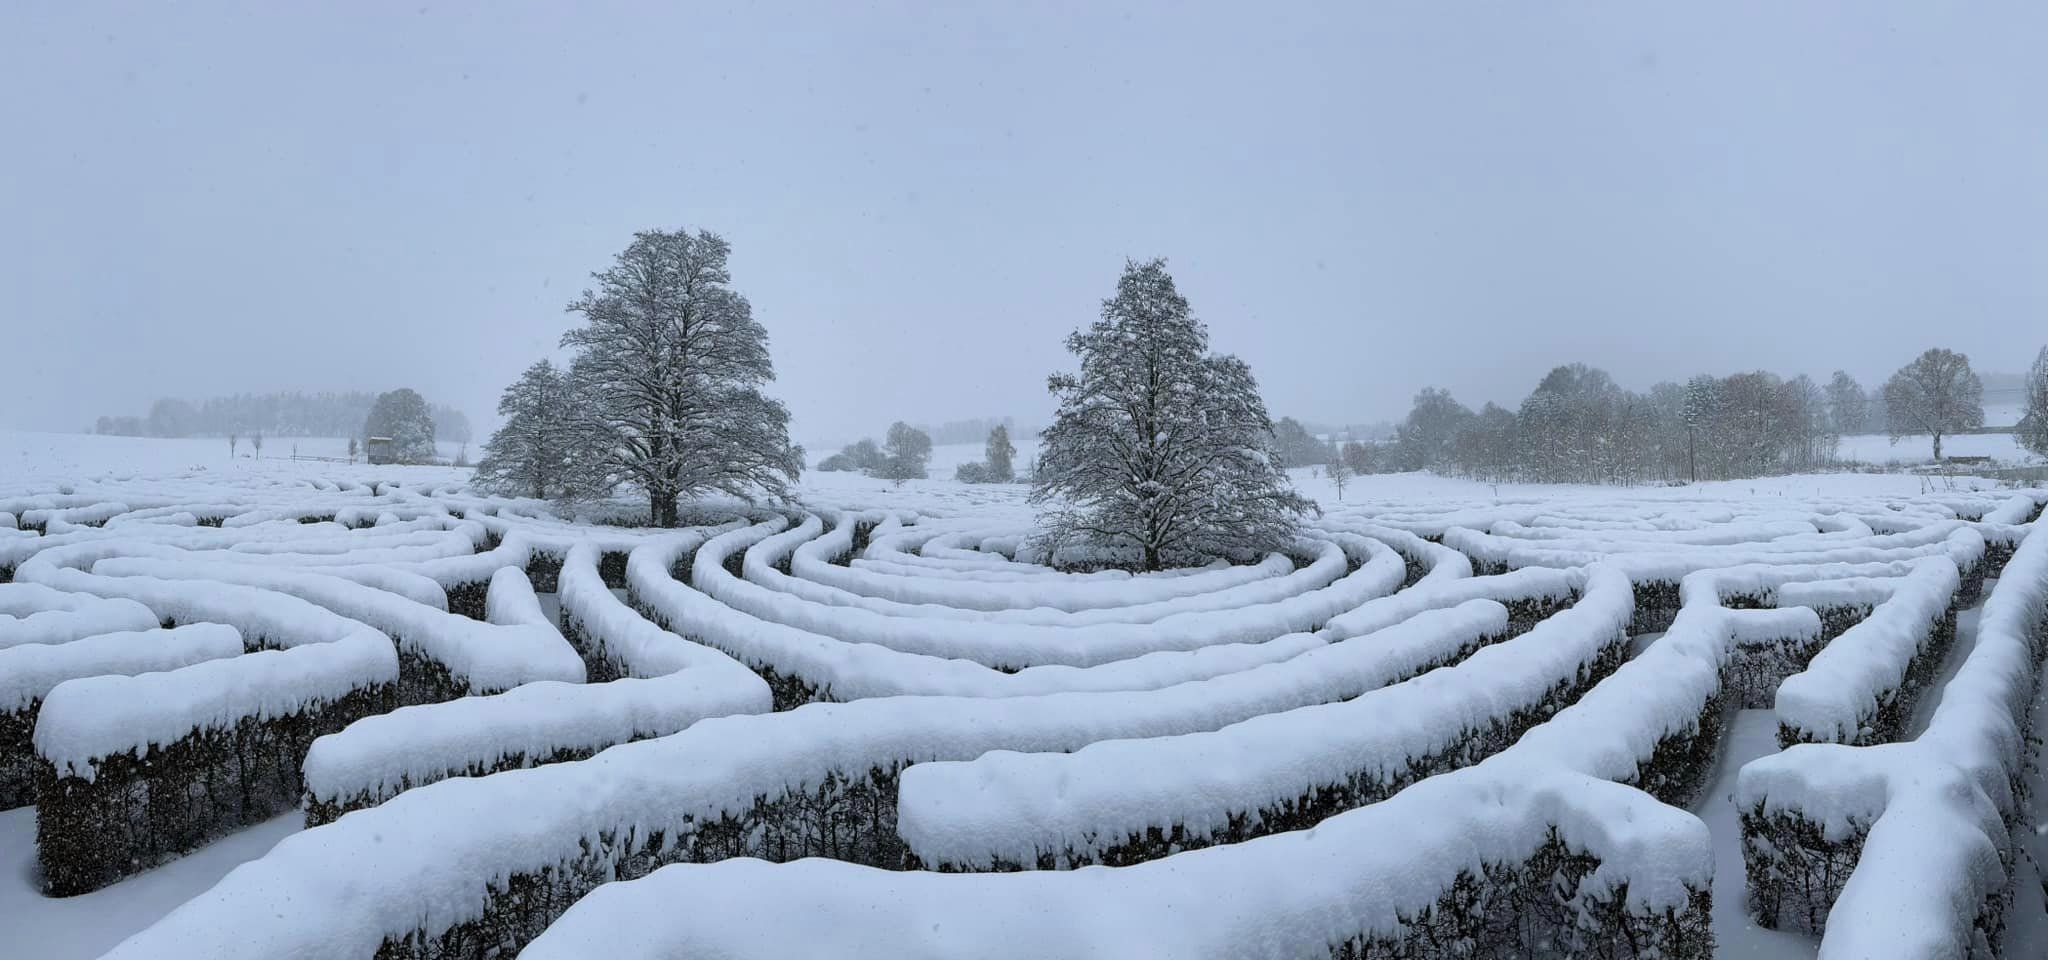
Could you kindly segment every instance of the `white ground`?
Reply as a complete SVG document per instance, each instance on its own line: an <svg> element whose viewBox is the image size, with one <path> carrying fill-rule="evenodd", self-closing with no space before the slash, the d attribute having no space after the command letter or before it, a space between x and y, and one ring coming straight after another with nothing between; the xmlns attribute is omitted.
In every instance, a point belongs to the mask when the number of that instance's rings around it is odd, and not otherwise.
<svg viewBox="0 0 2048 960"><path fill-rule="evenodd" d="M281 838L300 828L294 813L252 827L166 865L89 895L61 900L44 899L35 889L33 809L0 812L0 956L11 956L7 944L34 943L42 960L93 957L208 887L238 864L262 855ZM332 477L357 471L460 480L468 471L433 467L369 467L287 459L290 441L267 442L265 459L228 458L225 441L124 438L0 431L0 488L35 478L229 471ZM1714 908L1720 956L1759 960L1814 956L1815 943L1804 936L1754 929L1742 914L1742 866L1731 795L1736 771L1748 760L1775 750L1775 721L1770 710L1742 711L1733 721L1722 762L1697 811L1720 841ZM806 473L800 493L819 502L983 512L1027 512L1021 484L968 486L951 481L954 466L981 458L980 444L937 447L931 463L933 479L893 483L848 473ZM1993 481L1890 474L1827 474L1712 483L1690 488L1636 488L1633 496L1693 496L1703 491L1755 497L1926 493L1929 489L1993 487ZM1344 502L1439 497L1512 499L1534 496L1609 496L1614 488L1520 484L1498 485L1415 473L1357 477L1346 486ZM2013 943L2037 943L2048 934L2040 890L2023 884ZM1315 469L1293 471L1298 488L1324 502L1338 501L1333 485ZM345 440L299 440L301 454L325 456L345 452ZM2048 781L2035 794L2037 823L2048 819ZM2048 838L2035 845L2035 857L2048 859ZM1028 464L1031 450L1019 449L1018 464Z"/></svg>
<svg viewBox="0 0 2048 960"><path fill-rule="evenodd" d="M303 828L302 814L292 812L235 833L165 865L85 895L59 899L41 897L36 885L34 807L0 811L0 922L0 956L30 960L69 960L95 957L159 919L176 906L205 891L236 866L266 854L280 839ZM18 954L12 951L26 944L35 944L35 952Z"/></svg>
<svg viewBox="0 0 2048 960"><path fill-rule="evenodd" d="M42 477L77 478L104 476L177 474L200 471L226 471L333 476L348 471L349 464L291 460L294 449L304 457L346 458L347 439L266 437L262 459L256 457L246 437L232 459L225 438L162 439L0 430L0 486ZM453 461L462 445L444 442L437 445L438 454ZM453 468L416 467L403 469L422 471ZM479 456L477 445L470 446L470 457ZM465 470L450 476L467 475Z"/></svg>
<svg viewBox="0 0 2048 960"><path fill-rule="evenodd" d="M1907 464L1929 462L1932 457L1932 442L1930 437L1923 436L1902 438L1895 444L1885 435L1860 435L1842 438L1836 454L1843 460L1875 464ZM1986 456L2002 462L2023 463L2038 463L2042 460L2020 447L2015 436L2009 433L1994 434L1972 434L1944 437L1943 452L1945 456Z"/></svg>

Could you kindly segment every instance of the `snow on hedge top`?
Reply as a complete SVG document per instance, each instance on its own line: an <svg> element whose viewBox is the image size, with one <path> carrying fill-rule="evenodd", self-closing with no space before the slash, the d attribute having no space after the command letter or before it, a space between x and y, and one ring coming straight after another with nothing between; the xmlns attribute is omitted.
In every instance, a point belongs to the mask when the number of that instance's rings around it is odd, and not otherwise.
<svg viewBox="0 0 2048 960"><path fill-rule="evenodd" d="M133 674L171 670L199 662L242 655L244 648L240 632L223 624L188 624L175 628L105 633L63 644L31 644L0 650L0 713L24 710L64 680L107 674Z"/></svg>

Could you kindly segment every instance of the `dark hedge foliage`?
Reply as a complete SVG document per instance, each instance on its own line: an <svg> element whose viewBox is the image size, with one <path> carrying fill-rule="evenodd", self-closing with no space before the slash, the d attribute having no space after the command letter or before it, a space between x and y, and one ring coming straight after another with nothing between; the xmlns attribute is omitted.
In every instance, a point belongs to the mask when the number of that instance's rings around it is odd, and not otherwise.
<svg viewBox="0 0 2048 960"><path fill-rule="evenodd" d="M395 694L392 684L378 684L330 701L314 701L297 713L265 719L244 718L232 728L199 730L175 741L94 761L94 778L59 774L48 762L39 762L36 781L38 855L46 894L67 897L95 890L130 874L160 864L228 832L296 807L303 792L301 764L313 740L360 718L393 709Z"/></svg>
<svg viewBox="0 0 2048 960"><path fill-rule="evenodd" d="M1600 958L1604 960L1710 960L1714 953L1710 890L1691 889L1686 907L1644 914L1628 910L1626 886L1609 891L1583 889L1601 862L1597 858L1572 850L1553 829L1546 842L1524 863L1484 863L1478 876L1466 870L1432 907L1401 917L1402 933L1363 935L1330 946L1331 960L1525 960L1529 958Z"/></svg>
<svg viewBox="0 0 2048 960"><path fill-rule="evenodd" d="M1470 766L1513 744L1527 730L1569 705L1626 660L1627 638L1618 634L1591 664L1582 665L1576 676L1559 681L1539 703L1492 720L1488 727L1464 730L1445 750L1431 756L1411 757L1405 769L1388 772L1368 767L1351 772L1343 782L1320 784L1290 800L1253 811L1234 812L1224 830L1211 834L1193 834L1177 823L1169 828L1148 827L1143 833L1128 835L1097 853L1070 848L1041 852L1033 869L1065 869L1096 864L1122 866L1161 858L1185 850L1243 841L1268 834L1309 829L1326 818L1382 800L1426 777ZM992 870L1023 870L1023 864L997 862ZM939 869L955 868L953 864L938 864Z"/></svg>
<svg viewBox="0 0 2048 960"><path fill-rule="evenodd" d="M432 936L420 930L384 940L375 956L381 960L443 960L513 956L587 892L608 881L636 879L668 864L754 857L780 862L820 856L889 869L904 869L909 855L896 833L897 780L902 765L872 768L865 776L836 774L814 789L757 798L749 811L711 821L689 823L685 831L674 835L658 832L637 841L615 830L582 842L583 853L575 860L485 884L484 915Z"/></svg>
<svg viewBox="0 0 2048 960"><path fill-rule="evenodd" d="M480 621L486 620L489 581L486 579L461 583L446 589L446 593L449 612Z"/></svg>

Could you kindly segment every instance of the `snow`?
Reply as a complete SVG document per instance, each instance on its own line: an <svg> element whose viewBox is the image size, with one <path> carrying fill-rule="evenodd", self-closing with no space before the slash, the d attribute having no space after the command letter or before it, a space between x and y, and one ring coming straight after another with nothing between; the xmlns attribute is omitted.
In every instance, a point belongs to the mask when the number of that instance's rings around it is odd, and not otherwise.
<svg viewBox="0 0 2048 960"><path fill-rule="evenodd" d="M1868 823L1859 861L1829 913L1820 955L1825 960L1882 955L1957 957L1970 955L1976 915L1988 896L2010 883L2000 857L2016 840L2007 834L2005 817L2017 804L2010 788L2025 757L2023 733L2040 679L2038 652L2048 608L2048 539L2037 520L1986 600L1977 622L1976 642L1944 690L1925 731L1911 741L1858 748L1835 744L1805 744L1747 763L1739 776L1737 803L1791 813L1820 825L1830 839L1852 836L1858 823Z"/></svg>
<svg viewBox="0 0 2048 960"><path fill-rule="evenodd" d="M21 711L42 698L64 680L108 674L135 674L170 670L205 661L240 656L244 648L240 632L228 625L200 623L165 629L103 633L62 644L31 644L0 650L0 712Z"/></svg>
<svg viewBox="0 0 2048 960"><path fill-rule="evenodd" d="M1034 754L992 752L970 762L920 764L904 771L899 798L899 833L924 862L985 868L994 860L1032 864L1040 854L1071 850L1091 858L1148 828L1181 828L1191 838L1209 838L1242 818L1359 777L1384 784L1518 710L1538 708L1554 687L1571 682L1622 639L1633 610L1628 582L1617 570L1594 568L1581 601L1518 638L1482 647L1461 662L1352 699L1253 717L1215 731L1147 740L1099 741L1072 753Z"/></svg>
<svg viewBox="0 0 2048 960"><path fill-rule="evenodd" d="M1911 464L1931 462L1933 456L1931 436L1906 436L1895 443L1884 434L1845 436L1837 449L1837 457L1845 461L1879 464ZM2025 463L2041 460L2021 447L2014 433L1982 433L1943 436L1942 452L1945 457L1990 457L2002 462ZM2008 426L2017 422L2016 418L2001 422ZM2000 422L1987 417L1987 424Z"/></svg>
<svg viewBox="0 0 2048 960"><path fill-rule="evenodd" d="M33 582L0 583L0 650L27 644L57 644L105 633L146 629L156 626L159 620L148 608L125 598L107 598L61 591Z"/></svg>
<svg viewBox="0 0 2048 960"><path fill-rule="evenodd" d="M761 679L728 657L660 630L620 603L598 578L595 550L584 544L572 549L560 575L563 614L639 675L593 685L555 681L530 682L503 693L407 707L363 719L315 741L304 763L308 797L332 803L363 795L382 800L404 789L471 770L500 768L512 757L531 765L566 751L594 752L618 743L675 733L706 717L765 712L771 707L768 687ZM492 581L492 603L509 608L514 623L548 622L523 573L506 567ZM499 599L500 589L515 596Z"/></svg>
<svg viewBox="0 0 2048 960"><path fill-rule="evenodd" d="M1945 557L1922 560L1900 579L1890 597L1875 606L1871 613L1832 641L1813 658L1806 669L1784 679L1778 689L1775 710L1782 724L1813 741L1853 742L1865 733L1880 704L1899 695L1911 661L1933 642L1933 634L1942 624L1961 584L1960 573L1952 561Z"/></svg>
<svg viewBox="0 0 2048 960"><path fill-rule="evenodd" d="M893 958L978 956L988 958L1183 956L1278 957L1323 956L1331 944L1365 932L1396 933L1402 915L1429 906L1460 870L1523 859L1552 827L1605 862L1588 881L1596 890L1621 875L1705 877L1711 867L1707 832L1691 815L1655 803L1637 791L1589 778L1499 765L1474 768L1423 781L1386 801L1326 819L1318 828L1194 851L1136 866L1061 872L958 874L888 871L817 859L777 865L746 859L665 867L642 879L608 885L582 900L521 954L530 960L603 956L619 960L695 956L780 958L808 954L827 929L835 956ZM1646 884L1629 888L1630 905L1654 910L1683 902L1684 888Z"/></svg>
<svg viewBox="0 0 2048 960"><path fill-rule="evenodd" d="M0 941L9 957L38 960L91 960L156 921L182 903L204 893L232 869L267 853L279 840L301 830L302 818L295 810L247 828L154 869L138 873L97 891L65 898L47 898L38 891L34 808L0 811L0 918L5 918L6 930Z"/></svg>
<svg viewBox="0 0 2048 960"><path fill-rule="evenodd" d="M243 718L266 719L301 713L319 703L333 701L358 690L397 680L397 661L388 637L367 629L330 642L201 662L171 670L134 675L98 675L65 680L45 695L33 738L38 755L62 775L94 780L99 759L122 753L144 754L151 745L166 745L200 730L232 730Z"/></svg>
<svg viewBox="0 0 2048 960"><path fill-rule="evenodd" d="M946 956L1313 955L1362 932L1393 936L1466 870L1520 863L1553 833L1601 861L1566 908L1625 885L1630 910L1659 912L1711 887L1721 956L1946 956L2005 876L1999 857L2039 678L2033 655L2048 582L2048 542L2021 525L2046 496L1964 479L1862 473L1632 489L1480 484L1413 474L1356 478L1341 504L1309 470L1292 477L1327 506L1281 558L1152 574L1062 573L1038 562L1024 487L808 474L800 502L770 512L719 501L681 532L575 522L548 504L472 494L463 471L239 458L174 442L0 435L0 465L35 458L37 471L0 470L0 548L0 699L26 704L46 690L35 745L58 769L90 776L94 759L394 679L398 649L428 656L481 694L374 715L316 742L304 768L313 798L374 804L275 844L299 814L222 839L162 868L75 901L43 901L24 878L0 890L33 955L141 957L368 957L387 936L439 932L480 914L489 885L660 836L693 844L698 826L899 769L896 833L927 861L971 865L1065 849L1094 853L1137 831L1176 826L1209 840L1229 821L1355 776L1382 783L1537 700L1609 649L1630 659L1486 760L1452 753L1446 770L1309 828L1170 854L1132 866L1009 873L892 871L816 859L678 865L598 889L555 922L523 956ZM1737 810L1759 800L1846 832L1855 818L1877 818L1824 941L1756 930L1744 914ZM1989 545L2023 544L1928 691L1905 744L1775 746L1777 719L1846 732L1904 681L1903 666ZM1729 664L1758 650L1811 651L1825 610L1870 609L1780 689L1779 711L1738 711L1681 810L1632 785L1721 698ZM1626 639L1636 595L1678 587L1670 629ZM447 612L447 592L486 584L483 622ZM1562 611L1512 639L1509 609L1562 603ZM16 810L0 835L25 850L32 823ZM597 575L624 553L626 601ZM531 579L560 559L559 591L538 595ZM849 556L856 522L878 524L860 556ZM774 695L836 699L768 712ZM586 661L624 679L586 684Z"/></svg>

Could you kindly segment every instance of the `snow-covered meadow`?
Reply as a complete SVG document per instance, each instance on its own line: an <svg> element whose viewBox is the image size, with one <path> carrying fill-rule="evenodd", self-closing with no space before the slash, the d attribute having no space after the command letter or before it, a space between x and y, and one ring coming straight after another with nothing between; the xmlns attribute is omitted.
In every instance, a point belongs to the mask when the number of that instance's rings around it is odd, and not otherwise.
<svg viewBox="0 0 2048 960"><path fill-rule="evenodd" d="M1853 473L1639 489L1484 484L1411 474L1357 478L1339 501L1325 477L1293 475L1324 507L1289 551L1258 563L1146 574L1056 572L1034 555L1022 486L807 473L798 508L703 504L679 531L566 522L543 503L476 495L459 469L227 457L224 444L0 433L0 795L3 953L28 957L1300 957L1353 956L1966 957L1978 943L2028 957L2048 941L2031 759L2048 602L2047 494L1967 479ZM939 447L934 478L979 451Z"/></svg>

